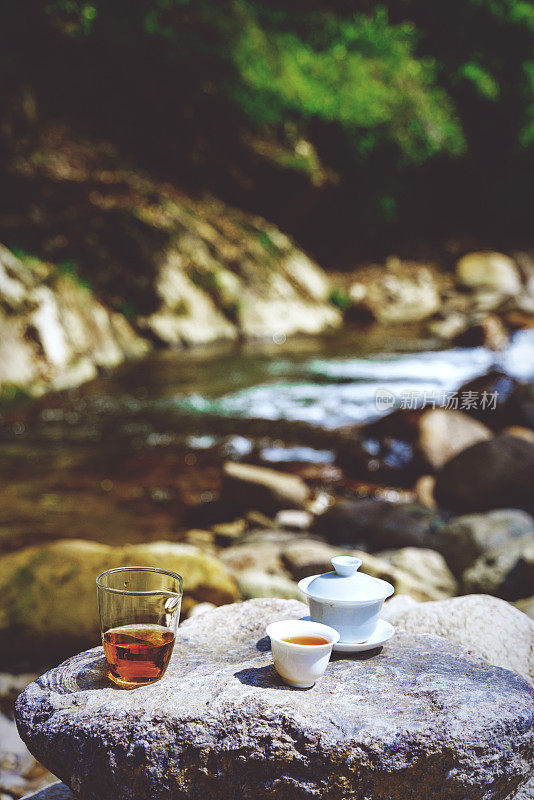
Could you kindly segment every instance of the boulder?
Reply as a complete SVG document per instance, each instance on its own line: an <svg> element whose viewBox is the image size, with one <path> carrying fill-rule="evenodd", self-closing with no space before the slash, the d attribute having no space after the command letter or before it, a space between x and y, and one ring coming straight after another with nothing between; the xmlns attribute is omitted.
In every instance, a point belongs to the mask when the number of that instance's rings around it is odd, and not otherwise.
<svg viewBox="0 0 534 800"><path fill-rule="evenodd" d="M496 369L463 384L457 392L459 399L459 408L471 417L479 420L492 430L499 431L506 425L517 423L519 419L517 410L515 406L515 396L520 388L519 381ZM470 403L470 398L475 401Z"/></svg>
<svg viewBox="0 0 534 800"><path fill-rule="evenodd" d="M406 547L398 550L382 552L376 555L388 562L398 570L402 571L406 576L410 576L420 585L425 588L428 594L433 594L435 599L451 597L458 593L458 584L453 574L449 569L443 556L434 550L419 548Z"/></svg>
<svg viewBox="0 0 534 800"><path fill-rule="evenodd" d="M516 264L509 256L496 252L472 252L460 258L456 265L456 275L459 283L470 288L487 287L497 290L505 294L514 295L520 292L522 287L520 273Z"/></svg>
<svg viewBox="0 0 534 800"><path fill-rule="evenodd" d="M435 477L434 475L422 475L417 481L414 487L415 498L417 503L434 511L437 507L434 497Z"/></svg>
<svg viewBox="0 0 534 800"><path fill-rule="evenodd" d="M299 476L281 472L271 469L242 463L228 462L223 465L223 481L221 498L224 506L233 512L251 509L258 510L269 515L274 515L279 511L285 509L305 509L310 493L309 488Z"/></svg>
<svg viewBox="0 0 534 800"><path fill-rule="evenodd" d="M454 338L453 343L463 347L477 347L482 346L497 351L502 350L509 344L509 335L506 327L498 315L489 313L483 314L474 314L468 321L467 327Z"/></svg>
<svg viewBox="0 0 534 800"><path fill-rule="evenodd" d="M301 596L296 582L283 575L271 574L266 573L258 569L250 569L244 571L237 576L236 579L240 595L243 599L264 598L300 599Z"/></svg>
<svg viewBox="0 0 534 800"><path fill-rule="evenodd" d="M362 480L366 480L391 486L411 487L414 481L420 474L422 467L417 451L412 442L405 440L394 435L375 436L366 431L362 437L348 438L337 446L336 463L346 475Z"/></svg>
<svg viewBox="0 0 534 800"><path fill-rule="evenodd" d="M433 547L434 537L433 531L438 519L436 513L430 509L413 504L399 504L383 500L365 498L353 500L340 500L323 514L317 517L313 531L333 543L351 545L360 547L364 546L372 551L408 546Z"/></svg>
<svg viewBox="0 0 534 800"><path fill-rule="evenodd" d="M357 282L350 287L349 295L355 306L366 310L381 323L406 323L420 321L434 314L440 308L440 296L432 270L425 266L402 263L398 258L392 257L387 261L385 270L374 268L360 271Z"/></svg>
<svg viewBox="0 0 534 800"><path fill-rule="evenodd" d="M356 550L350 552L362 560L362 572L391 583L399 595L408 596L419 602L424 602L446 598L456 593L456 584L440 557L432 551L415 548L404 548L404 550L413 552L419 550L421 554L412 559L401 556L399 560L406 565L411 563L409 571L398 567L385 558Z"/></svg>
<svg viewBox="0 0 534 800"><path fill-rule="evenodd" d="M502 545L486 552L464 571L462 578L463 589L467 592L484 593L495 595L511 601L527 597L531 594L534 583L534 534L528 537L523 537L513 542Z"/></svg>
<svg viewBox="0 0 534 800"><path fill-rule="evenodd" d="M448 461L463 450L480 441L484 441L492 438L492 431L480 422L459 411L444 409L430 409L422 414L419 420L419 448L428 464L434 469L439 469Z"/></svg>
<svg viewBox="0 0 534 800"><path fill-rule="evenodd" d="M0 647L2 662L28 655L39 663L47 663L64 653L70 654L85 643L97 643L100 639L95 580L100 572L113 567L135 565L164 567L184 576L184 597L182 609L185 613L197 602L207 601L222 605L238 598L236 584L220 560L191 545L163 542L117 547L77 540L62 540L45 545L30 547L0 557L0 594L2 601L0 612Z"/></svg>
<svg viewBox="0 0 534 800"><path fill-rule="evenodd" d="M383 579L391 583L397 593L409 596L417 601L437 600L454 595L457 591L457 583L445 564L444 559L435 551L418 548L407 548L389 553L384 557L378 557L359 550L346 551L314 540L303 540L286 545L281 552L281 561L296 581L311 574L323 573L332 570L331 559L336 556L349 553L356 556L362 560L362 571L375 577Z"/></svg>
<svg viewBox="0 0 534 800"><path fill-rule="evenodd" d="M347 554L347 551L317 540L305 539L292 542L285 546L281 552L281 559L284 566L292 577L297 582L303 578L315 574L320 574L332 570L331 559L336 556Z"/></svg>
<svg viewBox="0 0 534 800"><path fill-rule="evenodd" d="M517 609L500 599L485 595L469 595L445 600L420 604L388 613L389 621L403 630L415 633L441 636L476 653L489 663L514 671L534 683L534 622Z"/></svg>
<svg viewBox="0 0 534 800"><path fill-rule="evenodd" d="M512 436L502 435L487 441L481 441L465 450L446 463L436 477L435 497L439 505L457 512L474 512L502 508L519 508L534 513L534 494L531 489L534 484L534 443Z"/></svg>
<svg viewBox="0 0 534 800"><path fill-rule="evenodd" d="M0 383L9 383L24 387L33 394L39 395L48 390L74 386L97 376L100 368L113 367L130 357L146 354L150 349L149 344L136 334L125 318L102 304L88 286L72 275L67 275L58 268L35 259L20 260L0 244L0 290L2 294L2 306L0 310Z"/></svg>
<svg viewBox="0 0 534 800"><path fill-rule="evenodd" d="M440 528L436 546L444 556L452 572L458 577L481 556L497 547L512 544L517 540L530 535L534 532L534 518L525 512L513 509L499 509L482 514L470 514L453 518Z"/></svg>
<svg viewBox="0 0 534 800"><path fill-rule="evenodd" d="M396 594L384 602L380 617L390 622L401 612L412 608L417 605L417 601L408 595Z"/></svg>
<svg viewBox="0 0 534 800"><path fill-rule="evenodd" d="M274 670L264 627L272 621L304 615L306 607L294 601L253 600L203 614L181 626L169 669L161 682L124 693L109 685L101 647L81 654L33 682L17 700L17 720L21 734L33 753L84 800L156 800L237 797L247 800L285 800L289 797L345 800L348 796L394 800L415 796L445 800L505 800L528 780L534 765L534 691L528 682L513 672L492 665L443 638L400 631L381 649L362 658L336 654L324 675L310 691L295 691L283 685Z"/></svg>

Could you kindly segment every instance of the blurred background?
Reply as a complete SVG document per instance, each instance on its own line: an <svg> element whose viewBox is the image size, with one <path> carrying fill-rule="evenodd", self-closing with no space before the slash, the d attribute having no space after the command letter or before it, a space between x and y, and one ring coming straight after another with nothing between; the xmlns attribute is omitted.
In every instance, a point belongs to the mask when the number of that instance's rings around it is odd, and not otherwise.
<svg viewBox="0 0 534 800"><path fill-rule="evenodd" d="M99 641L94 579L101 570L124 564L152 564L184 574L184 616L240 599L265 596L297 597L296 581L326 568L338 552L359 552L365 571L391 581L408 605L473 593L492 594L532 615L534 575L534 234L534 4L528 0L399 0L392 2L245 0L0 0L0 618L0 794L17 798L51 778L19 742L12 717L14 698L35 673Z"/></svg>

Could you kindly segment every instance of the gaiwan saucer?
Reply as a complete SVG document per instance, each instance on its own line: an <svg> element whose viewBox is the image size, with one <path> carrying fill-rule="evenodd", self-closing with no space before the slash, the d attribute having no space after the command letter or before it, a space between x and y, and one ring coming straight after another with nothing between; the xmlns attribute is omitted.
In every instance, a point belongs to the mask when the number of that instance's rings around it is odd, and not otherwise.
<svg viewBox="0 0 534 800"><path fill-rule="evenodd" d="M333 645L333 651L338 652L353 653L369 651L380 647L388 641L395 633L395 628L387 621L380 619L372 636L363 642L356 643L344 642L339 642ZM311 616L304 616L300 621L311 621Z"/></svg>
<svg viewBox="0 0 534 800"><path fill-rule="evenodd" d="M336 643L333 647L334 652L356 653L363 652L375 649L381 646L391 638L395 632L395 627L385 620L380 619L374 632L368 639L363 642L358 643L340 642Z"/></svg>

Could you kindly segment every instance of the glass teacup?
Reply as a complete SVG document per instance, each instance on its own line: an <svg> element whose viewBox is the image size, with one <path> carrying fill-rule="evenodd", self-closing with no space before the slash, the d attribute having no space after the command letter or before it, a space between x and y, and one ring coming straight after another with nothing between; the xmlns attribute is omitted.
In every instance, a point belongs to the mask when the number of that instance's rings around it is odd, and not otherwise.
<svg viewBox="0 0 534 800"><path fill-rule="evenodd" d="M180 575L166 570L149 567L122 567L109 570L99 575L96 580L103 647L109 667L108 676L119 686L130 688L158 681L165 673L173 650L180 613L183 590L183 582Z"/></svg>

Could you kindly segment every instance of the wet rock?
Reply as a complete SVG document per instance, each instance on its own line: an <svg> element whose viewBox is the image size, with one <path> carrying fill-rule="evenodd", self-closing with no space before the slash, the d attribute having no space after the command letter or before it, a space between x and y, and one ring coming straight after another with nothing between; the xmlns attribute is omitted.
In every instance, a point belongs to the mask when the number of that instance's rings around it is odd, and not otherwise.
<svg viewBox="0 0 534 800"><path fill-rule="evenodd" d="M347 544L360 547L364 545L372 551L408 546L433 547L434 539L433 529L438 519L436 514L429 509L413 504L395 504L384 500L362 499L360 500L341 500L316 519L314 531L332 543Z"/></svg>
<svg viewBox="0 0 534 800"><path fill-rule="evenodd" d="M77 540L63 540L46 545L30 547L0 557L0 594L3 600L0 615L0 647L3 663L26 655L38 663L55 660L63 654L74 652L86 643L97 643L100 638L95 583L95 578L100 572L113 567L135 565L165 567L184 576L183 612L187 613L194 603L206 601L222 604L237 599L237 587L223 564L215 557L191 545L164 542L116 547Z"/></svg>
<svg viewBox="0 0 534 800"><path fill-rule="evenodd" d="M502 800L528 780L534 758L533 689L515 673L492 666L442 638L400 632L371 658L336 657L313 689L302 693L284 687L274 671L264 630L269 621L302 616L306 607L294 601L255 600L210 612L180 626L176 653L163 680L132 692L118 692L107 685L101 647L82 654L33 683L17 701L17 715L21 733L35 754L83 798L155 800L187 794L191 800L239 795L244 800L278 800L292 796L338 800L351 795L406 800L416 784L420 797L441 797L447 800L478 800L485 795Z"/></svg>
<svg viewBox="0 0 534 800"><path fill-rule="evenodd" d="M419 548L406 547L398 550L381 552L376 555L387 561L396 568L412 578L425 590L428 595L433 595L433 599L452 597L458 593L458 584L453 574L449 569L443 556L434 550Z"/></svg>
<svg viewBox="0 0 534 800"><path fill-rule="evenodd" d="M534 443L534 430L529 429L518 425L513 425L506 428L502 431L503 434L513 436L524 439L529 442Z"/></svg>
<svg viewBox="0 0 534 800"><path fill-rule="evenodd" d="M397 486L411 486L421 470L421 464L412 442L393 436L378 436L368 435L370 431L366 431L362 437L346 441L339 445L336 457L336 463L348 476L364 480L371 480Z"/></svg>
<svg viewBox="0 0 534 800"><path fill-rule="evenodd" d="M510 405L510 413L513 423L526 427L532 430L534 429L534 383L519 385L511 398Z"/></svg>
<svg viewBox="0 0 534 800"><path fill-rule="evenodd" d="M429 334L447 341L451 341L466 331L469 325L469 321L467 315L458 311L451 311L441 310L429 320L426 327Z"/></svg>
<svg viewBox="0 0 534 800"><path fill-rule="evenodd" d="M512 509L499 509L483 514L472 514L453 518L440 528L437 547L444 556L454 574L458 577L481 556L499 546L507 547L518 540L531 535L534 531L534 519L527 513Z"/></svg>
<svg viewBox="0 0 534 800"><path fill-rule="evenodd" d="M514 295L520 292L522 287L520 272L515 262L506 255L496 252L472 252L459 259L456 266L456 275L459 283L471 288L488 287L509 295Z"/></svg>
<svg viewBox="0 0 534 800"><path fill-rule="evenodd" d="M386 268L363 270L358 274L358 281L351 286L349 294L355 306L366 310L381 323L403 323L420 321L430 316L438 310L440 305L439 291L432 272L428 267L404 263L392 256L386 263Z"/></svg>
<svg viewBox="0 0 534 800"><path fill-rule="evenodd" d="M514 436L501 435L491 440L480 442L463 451L445 464L437 476L435 491L436 500L440 506L459 512L472 512L489 510L499 508L518 508L534 513L534 496L531 489L534 484L534 444Z"/></svg>
<svg viewBox="0 0 534 800"><path fill-rule="evenodd" d="M150 348L147 342L137 335L125 318L102 304L87 286L72 277L65 276L57 268L34 259L20 260L4 247L0 245L0 285L2 289L2 307L0 311L0 383L9 383L25 387L33 394L41 394L46 390L64 388L77 385L96 376L100 368L116 366L127 358L146 354Z"/></svg>
<svg viewBox="0 0 534 800"><path fill-rule="evenodd" d="M439 469L448 461L463 450L477 442L492 438L491 430L478 421L459 411L444 409L430 409L422 414L419 420L419 448L428 464L434 469Z"/></svg>
<svg viewBox="0 0 534 800"><path fill-rule="evenodd" d="M275 525L288 530L305 531L309 529L313 522L313 515L307 511L287 509L288 510L279 511L276 516L274 521Z"/></svg>
<svg viewBox="0 0 534 800"><path fill-rule="evenodd" d="M418 504L433 510L437 509L437 505L434 498L435 478L433 475L422 475L417 481L414 488L415 494L415 498Z"/></svg>
<svg viewBox="0 0 534 800"><path fill-rule="evenodd" d="M529 596L534 585L534 534L533 534L487 551L465 570L462 576L462 583L465 591L492 594L510 601L521 599Z"/></svg>
<svg viewBox="0 0 534 800"><path fill-rule="evenodd" d="M438 635L459 644L480 656L490 663L518 673L530 681L534 682L534 622L505 601L485 595L470 595L434 602L418 604L389 614L388 619L396 626L413 633Z"/></svg>
<svg viewBox="0 0 534 800"><path fill-rule="evenodd" d="M517 380L499 371L492 371L487 374L476 378L462 385L458 392L460 408L468 415L477 419L493 430L500 430L504 425L518 423L517 413L513 406L513 398L519 386ZM470 397L476 402L468 402Z"/></svg>
<svg viewBox="0 0 534 800"><path fill-rule="evenodd" d="M503 350L509 342L509 337L507 329L501 319L495 314L487 314L475 314L468 320L468 324L465 330L459 333L454 340L454 344L464 347L476 347L483 346L496 351Z"/></svg>
<svg viewBox="0 0 534 800"><path fill-rule="evenodd" d="M268 468L233 462L228 462L223 465L223 482L221 499L224 505L229 509L238 511L250 509L258 510L269 515L275 515L279 510L290 509L304 509L310 494L309 489L299 476L273 470Z"/></svg>

